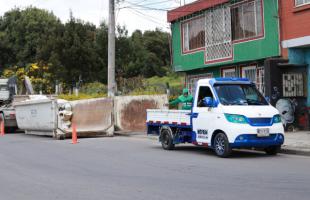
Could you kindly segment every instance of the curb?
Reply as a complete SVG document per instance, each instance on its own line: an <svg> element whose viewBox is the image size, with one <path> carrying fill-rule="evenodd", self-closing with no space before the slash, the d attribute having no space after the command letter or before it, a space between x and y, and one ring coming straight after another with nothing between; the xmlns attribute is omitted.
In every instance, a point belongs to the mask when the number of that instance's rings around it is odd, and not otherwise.
<svg viewBox="0 0 310 200"><path fill-rule="evenodd" d="M300 149L288 148L282 148L279 153L287 154L296 155L310 156L310 151Z"/></svg>

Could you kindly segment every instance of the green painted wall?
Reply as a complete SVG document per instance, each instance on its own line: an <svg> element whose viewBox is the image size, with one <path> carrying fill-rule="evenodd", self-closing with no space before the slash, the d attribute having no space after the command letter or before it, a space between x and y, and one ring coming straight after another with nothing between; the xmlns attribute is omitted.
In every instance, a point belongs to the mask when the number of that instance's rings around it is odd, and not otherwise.
<svg viewBox="0 0 310 200"><path fill-rule="evenodd" d="M265 33L264 38L259 39L245 42L241 43L233 44L233 52L234 56L232 61L208 64L206 65L204 62L204 51L196 52L190 54L186 54L182 55L181 43L180 22L174 22L172 25L172 36L173 58L173 66L176 71L187 71L197 69L228 65L243 62L257 60L269 57L278 56L280 55L279 39L278 10L278 0L263 0L264 10L264 25Z"/></svg>

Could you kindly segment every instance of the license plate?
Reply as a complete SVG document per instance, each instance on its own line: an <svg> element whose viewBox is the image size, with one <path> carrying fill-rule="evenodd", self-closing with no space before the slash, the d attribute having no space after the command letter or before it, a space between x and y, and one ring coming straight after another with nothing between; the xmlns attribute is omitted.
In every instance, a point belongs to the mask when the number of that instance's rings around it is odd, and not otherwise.
<svg viewBox="0 0 310 200"><path fill-rule="evenodd" d="M269 135L269 128L264 128L262 129L257 129L257 136L260 137L268 137Z"/></svg>

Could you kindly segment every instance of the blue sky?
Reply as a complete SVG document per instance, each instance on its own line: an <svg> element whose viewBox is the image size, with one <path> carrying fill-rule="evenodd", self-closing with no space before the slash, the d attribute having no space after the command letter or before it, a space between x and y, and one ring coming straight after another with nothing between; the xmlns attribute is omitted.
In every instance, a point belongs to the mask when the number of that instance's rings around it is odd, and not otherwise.
<svg viewBox="0 0 310 200"><path fill-rule="evenodd" d="M51 11L65 23L69 17L69 11L72 10L74 17L99 25L100 21L107 21L108 17L108 0L0 0L0 15L1 15L15 7L24 8L31 5ZM158 9L162 9L164 10L176 7L180 5L180 0L125 0L120 4L116 8L117 23L126 26L130 33L137 29L144 30L152 30L157 27L163 29L161 30L169 31L169 25L166 21L166 12ZM185 0L186 4L195 1L193 0ZM151 10L148 8L154 8L158 10ZM181 0L182 5L184 0Z"/></svg>

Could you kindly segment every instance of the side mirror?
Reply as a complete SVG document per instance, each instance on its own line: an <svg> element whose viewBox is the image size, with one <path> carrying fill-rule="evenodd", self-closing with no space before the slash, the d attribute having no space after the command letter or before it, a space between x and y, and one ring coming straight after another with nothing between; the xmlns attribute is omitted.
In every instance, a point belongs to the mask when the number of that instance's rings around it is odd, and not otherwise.
<svg viewBox="0 0 310 200"><path fill-rule="evenodd" d="M214 103L213 98L209 97L205 97L203 100L203 105L206 107L214 107Z"/></svg>

